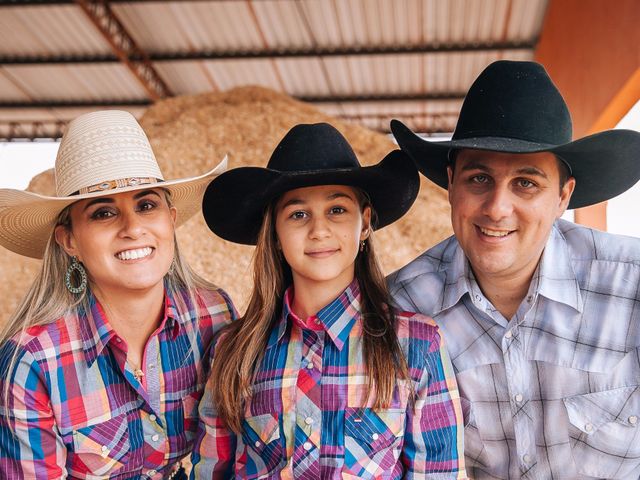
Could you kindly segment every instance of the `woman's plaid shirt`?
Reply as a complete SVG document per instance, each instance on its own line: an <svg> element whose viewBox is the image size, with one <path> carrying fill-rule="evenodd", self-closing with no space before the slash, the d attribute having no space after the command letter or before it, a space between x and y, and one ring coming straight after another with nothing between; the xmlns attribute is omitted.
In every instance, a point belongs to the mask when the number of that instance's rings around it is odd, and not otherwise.
<svg viewBox="0 0 640 480"><path fill-rule="evenodd" d="M18 363L11 376L9 405L0 405L0 476L3 480L71 478L84 479L107 478L127 479L164 478L176 462L190 453L197 426L197 406L209 371L211 346L215 333L235 317L235 310L228 296L221 290L198 290L197 305L192 305L186 292L165 295L165 314L161 325L147 342L143 363L144 376L139 382L126 361L126 346L110 325L99 303L92 296L90 313L73 311L51 324L30 328L23 340L7 342L0 352L0 371L6 372L13 348L18 348Z"/></svg>

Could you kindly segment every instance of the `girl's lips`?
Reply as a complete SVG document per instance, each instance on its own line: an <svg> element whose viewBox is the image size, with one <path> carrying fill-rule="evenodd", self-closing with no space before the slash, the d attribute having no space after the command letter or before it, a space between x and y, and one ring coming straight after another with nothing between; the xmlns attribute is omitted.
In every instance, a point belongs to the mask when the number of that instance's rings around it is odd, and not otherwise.
<svg viewBox="0 0 640 480"><path fill-rule="evenodd" d="M305 255L309 256L313 258L325 258L331 256L339 250L336 249L325 249L321 250L317 250L305 252Z"/></svg>

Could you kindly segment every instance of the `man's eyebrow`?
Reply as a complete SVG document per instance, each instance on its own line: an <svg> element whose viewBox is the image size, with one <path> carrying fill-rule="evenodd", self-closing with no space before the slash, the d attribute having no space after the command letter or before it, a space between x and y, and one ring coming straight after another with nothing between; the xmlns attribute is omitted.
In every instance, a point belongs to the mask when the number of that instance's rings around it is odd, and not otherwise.
<svg viewBox="0 0 640 480"><path fill-rule="evenodd" d="M547 179L548 175L542 170L532 166L526 166L528 167L523 167L517 170L516 173L524 175L538 176Z"/></svg>
<svg viewBox="0 0 640 480"><path fill-rule="evenodd" d="M479 161L476 161L472 160L462 165L461 170L462 171L479 170L485 172L490 172L491 170L486 164Z"/></svg>

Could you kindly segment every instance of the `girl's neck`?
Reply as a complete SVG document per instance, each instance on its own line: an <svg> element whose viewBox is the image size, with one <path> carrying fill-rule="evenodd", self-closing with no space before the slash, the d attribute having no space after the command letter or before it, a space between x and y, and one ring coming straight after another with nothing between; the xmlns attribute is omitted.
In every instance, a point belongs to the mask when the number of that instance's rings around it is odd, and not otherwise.
<svg viewBox="0 0 640 480"><path fill-rule="evenodd" d="M293 272L294 297L291 308L296 315L303 320L318 313L323 308L338 297L351 283L354 278L353 273L349 276L343 276L327 281L314 281L296 276L295 272Z"/></svg>

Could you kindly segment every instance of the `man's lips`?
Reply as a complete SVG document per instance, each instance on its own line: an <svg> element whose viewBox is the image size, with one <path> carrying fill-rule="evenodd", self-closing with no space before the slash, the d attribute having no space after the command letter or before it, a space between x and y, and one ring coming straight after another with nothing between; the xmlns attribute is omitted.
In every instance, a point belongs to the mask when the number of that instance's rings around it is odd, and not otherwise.
<svg viewBox="0 0 640 480"><path fill-rule="evenodd" d="M506 237L516 231L509 229L499 229L476 226L477 228L483 236L494 238L502 238Z"/></svg>

